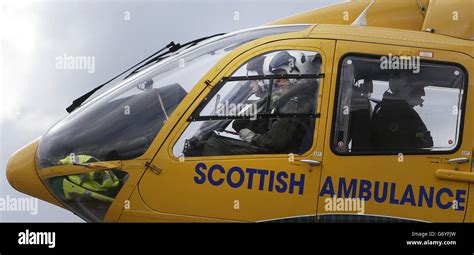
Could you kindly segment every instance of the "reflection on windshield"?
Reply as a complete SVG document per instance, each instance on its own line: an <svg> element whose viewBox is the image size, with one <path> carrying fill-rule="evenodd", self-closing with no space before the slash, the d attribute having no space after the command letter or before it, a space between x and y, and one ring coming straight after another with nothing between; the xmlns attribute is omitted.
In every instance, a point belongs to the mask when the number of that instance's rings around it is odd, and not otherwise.
<svg viewBox="0 0 474 255"><path fill-rule="evenodd" d="M147 150L167 119L187 94L206 73L220 60L232 50L245 43L265 36L302 30L310 27L306 25L265 27L227 34L191 48L175 56L147 68L133 77L93 99L66 117L50 129L40 142L38 153L38 161L40 168L59 165L59 161L68 155L85 155L93 157L100 161L133 159L141 155Z"/></svg>

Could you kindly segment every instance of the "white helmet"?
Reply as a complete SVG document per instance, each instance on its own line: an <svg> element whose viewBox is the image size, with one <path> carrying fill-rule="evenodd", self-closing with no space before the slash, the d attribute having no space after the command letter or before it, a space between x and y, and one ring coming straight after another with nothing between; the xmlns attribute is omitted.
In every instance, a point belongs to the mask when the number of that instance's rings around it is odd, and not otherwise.
<svg viewBox="0 0 474 255"><path fill-rule="evenodd" d="M303 53L304 52L299 52L299 57L296 58L296 65L297 65L299 69L301 74L316 74L320 73L321 69L322 59L320 54L311 55Z"/></svg>
<svg viewBox="0 0 474 255"><path fill-rule="evenodd" d="M287 74L317 74L320 72L321 64L322 63L320 54L316 54L311 56L301 51L292 51L292 55L287 51L281 51L274 56L269 65L269 71L274 74L283 69ZM294 79L290 79L291 84L297 84L302 80Z"/></svg>
<svg viewBox="0 0 474 255"><path fill-rule="evenodd" d="M296 57L295 57L291 55L286 51L281 51L275 55L272 59L269 65L269 71L274 74L281 70L283 70L288 74L299 74L300 72L299 68L296 65L297 61Z"/></svg>

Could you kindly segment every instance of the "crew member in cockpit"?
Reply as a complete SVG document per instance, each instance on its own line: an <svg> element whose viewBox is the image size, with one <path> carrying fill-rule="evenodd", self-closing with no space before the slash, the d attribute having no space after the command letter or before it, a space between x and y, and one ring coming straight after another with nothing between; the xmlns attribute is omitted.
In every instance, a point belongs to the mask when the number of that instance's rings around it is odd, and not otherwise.
<svg viewBox="0 0 474 255"><path fill-rule="evenodd" d="M269 119L271 125L266 132L256 132L248 128L243 128L238 131L239 137L243 140L222 139L215 137L211 137L204 145L203 155L233 155L248 154L271 153L285 153L298 152L304 136L308 132L310 119L286 118L280 118L276 119ZM312 113L315 106L315 98L318 85L314 80L307 80L289 79L282 77L273 81L275 86L270 99L275 102L269 112L271 114L305 114ZM295 57L291 55L286 51L281 51L270 61L269 71L274 75L300 74L304 66L298 66ZM316 61L306 61L310 64L318 63L318 68L312 68L319 70L320 62Z"/></svg>
<svg viewBox="0 0 474 255"><path fill-rule="evenodd" d="M401 70L391 73L389 81L389 90L383 96L383 100L374 108L374 112L371 121L372 126L371 131L371 138L373 149L381 148L388 150L398 151L405 148L414 149L425 149L433 147L434 143L430 132L420 116L414 108L417 106L423 107L425 93L424 86L414 84L410 81L411 71L407 70Z"/></svg>

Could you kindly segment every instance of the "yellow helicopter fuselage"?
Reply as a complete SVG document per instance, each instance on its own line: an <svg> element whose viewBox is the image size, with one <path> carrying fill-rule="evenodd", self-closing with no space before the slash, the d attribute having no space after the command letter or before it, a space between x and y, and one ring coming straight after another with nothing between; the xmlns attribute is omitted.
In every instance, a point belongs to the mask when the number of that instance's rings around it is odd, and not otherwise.
<svg viewBox="0 0 474 255"><path fill-rule="evenodd" d="M474 222L474 190L470 184L474 182L473 164L474 140L474 91L472 85L474 47L472 18L468 17L473 1L414 1L354 1L307 12L273 22L266 26L286 30L252 37L253 30L234 34L251 38L228 51L187 89L158 90L153 106L163 108L164 120L142 153L122 155L120 151L108 152L107 156L91 155L92 145L76 150L71 139L71 150L57 148L58 140L67 149L68 138L61 128L105 104L106 95L93 100L73 112L45 135L21 149L12 156L7 167L7 177L12 186L22 192L73 211L88 221L127 222L250 222L273 221L375 221ZM283 118L292 121L301 118L309 125L305 134L288 133L283 135L307 142L296 150L261 152L257 149L249 153L205 152L212 146L204 142L190 151L192 132L214 123L238 120L231 115L221 116L205 109L219 105L234 87L253 82L242 70L250 71L249 63L259 56L267 57L262 65L272 64L269 60L281 52L288 52L303 64L309 57L320 58L318 77L288 77L289 81L318 80L312 99L314 111L300 118L299 113L269 117L274 124ZM423 89L424 104L405 108L410 117L403 114L405 104L385 109L384 100L392 85L394 73L406 75L404 82ZM142 113L151 109L138 104L149 99L129 100L128 95L109 99L121 113L102 110L84 129L100 129L98 121L114 123L113 115ZM415 130L416 141L431 140L431 145L396 146L398 131L407 133L421 125L410 124L415 113L424 121L425 130ZM176 70L181 84L188 82L179 71L200 64L188 61L185 54L192 54L192 49L173 58L179 66ZM137 74L118 86L134 88L146 80L146 75ZM227 137L221 132L238 133L225 128L212 131L212 137ZM173 96L181 100L171 109L166 106ZM374 138L387 122L389 130ZM119 140L111 137L111 147L118 146ZM78 160L79 155L87 155L95 159ZM290 98L298 104L305 96ZM289 140L281 136L272 136L273 140ZM138 136L126 142L131 144L140 140ZM153 74L153 66L143 72ZM121 183L112 182L117 177ZM65 156L72 160L65 163Z"/></svg>

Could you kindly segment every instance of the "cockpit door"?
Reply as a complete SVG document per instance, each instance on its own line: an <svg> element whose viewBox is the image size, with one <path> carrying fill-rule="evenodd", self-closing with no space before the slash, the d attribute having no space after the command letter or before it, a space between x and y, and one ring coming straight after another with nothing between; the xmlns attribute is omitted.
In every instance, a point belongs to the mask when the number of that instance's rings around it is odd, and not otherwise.
<svg viewBox="0 0 474 255"><path fill-rule="evenodd" d="M204 77L201 82L210 81L202 94L193 102L189 102L189 107L163 144L139 183L139 192L147 206L158 214L169 214L221 220L249 221L304 220L314 221L317 207L320 176L322 168L323 145L327 116L328 95L333 62L334 41L310 39L301 40L293 39L269 43L250 49L250 46L226 58L221 62L230 61L218 77ZM283 91L285 84L300 89ZM286 70L286 77L281 70ZM219 63L215 68L224 65ZM277 87L275 81L280 80Z"/></svg>

